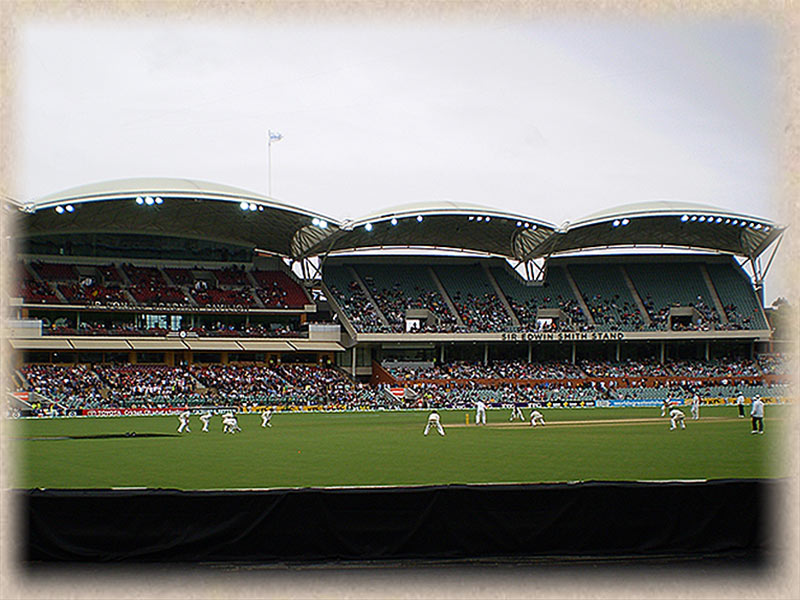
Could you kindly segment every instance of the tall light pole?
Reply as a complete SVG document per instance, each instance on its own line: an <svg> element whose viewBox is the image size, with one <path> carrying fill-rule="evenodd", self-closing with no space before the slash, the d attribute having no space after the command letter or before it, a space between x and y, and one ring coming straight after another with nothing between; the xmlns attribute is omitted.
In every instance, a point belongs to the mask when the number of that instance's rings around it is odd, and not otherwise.
<svg viewBox="0 0 800 600"><path fill-rule="evenodd" d="M271 189L271 146L273 142L281 141L282 137L280 133L269 130L268 133L268 196L271 197L272 196Z"/></svg>

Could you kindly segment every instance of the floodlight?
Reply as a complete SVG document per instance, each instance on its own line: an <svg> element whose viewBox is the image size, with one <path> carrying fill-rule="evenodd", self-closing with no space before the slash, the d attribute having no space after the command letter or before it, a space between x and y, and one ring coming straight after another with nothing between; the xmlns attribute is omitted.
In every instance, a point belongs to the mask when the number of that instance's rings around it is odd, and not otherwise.
<svg viewBox="0 0 800 600"><path fill-rule="evenodd" d="M620 225L620 221L618 220L614 220L612 224L613 227L618 227Z"/></svg>
<svg viewBox="0 0 800 600"><path fill-rule="evenodd" d="M517 221L516 223L516 227L521 227L522 225L521 221Z"/></svg>
<svg viewBox="0 0 800 600"><path fill-rule="evenodd" d="M481 222L483 219L483 217L481 216L479 216L475 219L479 222Z"/></svg>
<svg viewBox="0 0 800 600"><path fill-rule="evenodd" d="M529 228L530 227L530 223L525 223L524 226L525 228Z"/></svg>
<svg viewBox="0 0 800 600"><path fill-rule="evenodd" d="M419 214L416 218L417 222L421 222L423 221L423 217L420 215Z"/></svg>
<svg viewBox="0 0 800 600"><path fill-rule="evenodd" d="M257 205L254 203L250 203L248 208L249 208L250 211L256 211L257 209Z"/></svg>
<svg viewBox="0 0 800 600"><path fill-rule="evenodd" d="M320 220L316 217L312 219L312 225L315 226L319 226L319 224Z"/></svg>
<svg viewBox="0 0 800 600"><path fill-rule="evenodd" d="M487 223L488 222L491 220L491 217L488 216L487 215L485 219Z"/></svg>
<svg viewBox="0 0 800 600"><path fill-rule="evenodd" d="M756 230L760 230L761 228L761 224L756 224L755 227Z"/></svg>
<svg viewBox="0 0 800 600"><path fill-rule="evenodd" d="M144 203L144 199L140 196L139 195L136 199L136 203L139 205L145 204Z"/></svg>
<svg viewBox="0 0 800 600"><path fill-rule="evenodd" d="M55 206L55 211L59 214L63 214L64 210L65 209L61 206L57 206L56 208Z"/></svg>
<svg viewBox="0 0 800 600"><path fill-rule="evenodd" d="M630 220L628 218L624 218L621 223L624 226L628 224L629 224Z"/></svg>
<svg viewBox="0 0 800 600"><path fill-rule="evenodd" d="M720 223L721 223L723 219L721 218L723 217L717 217L715 222L719 224Z"/></svg>
<svg viewBox="0 0 800 600"><path fill-rule="evenodd" d="M472 221L476 218L475 217L471 215L471 216L468 217L469 222L470 221Z"/></svg>
<svg viewBox="0 0 800 600"><path fill-rule="evenodd" d="M398 220L397 219L393 217L391 220L391 224L392 226L396 226L398 222Z"/></svg>
<svg viewBox="0 0 800 600"><path fill-rule="evenodd" d="M248 210L249 206L249 205L246 201L242 201L240 204L240 208L243 210Z"/></svg>
<svg viewBox="0 0 800 600"><path fill-rule="evenodd" d="M689 216L687 215L683 215L681 218L681 222L687 222L689 220Z"/></svg>
<svg viewBox="0 0 800 600"><path fill-rule="evenodd" d="M319 227L323 229L326 229L328 225L326 220L320 220L319 223Z"/></svg>
<svg viewBox="0 0 800 600"><path fill-rule="evenodd" d="M364 227L367 232L368 232L372 231L373 227L371 223L367 223Z"/></svg>
<svg viewBox="0 0 800 600"><path fill-rule="evenodd" d="M732 220L731 224L735 226L736 225L738 224L738 220L737 219L733 219L735 220Z"/></svg>
<svg viewBox="0 0 800 600"><path fill-rule="evenodd" d="M532 226L532 230L536 230L537 229L537 225L533 224Z"/></svg>
<svg viewBox="0 0 800 600"><path fill-rule="evenodd" d="M163 203L163 199L160 197L156 197L155 199L155 203L160 205L161 204Z"/></svg>
<svg viewBox="0 0 800 600"><path fill-rule="evenodd" d="M705 216L701 216L698 218L698 222L705 222Z"/></svg>
<svg viewBox="0 0 800 600"><path fill-rule="evenodd" d="M72 211L73 213L74 208L71 204L67 204L65 208L66 211L71 213Z"/></svg>
<svg viewBox="0 0 800 600"><path fill-rule="evenodd" d="M693 222L697 221L697 217L698 216L694 215L692 216L691 216L690 220Z"/></svg>

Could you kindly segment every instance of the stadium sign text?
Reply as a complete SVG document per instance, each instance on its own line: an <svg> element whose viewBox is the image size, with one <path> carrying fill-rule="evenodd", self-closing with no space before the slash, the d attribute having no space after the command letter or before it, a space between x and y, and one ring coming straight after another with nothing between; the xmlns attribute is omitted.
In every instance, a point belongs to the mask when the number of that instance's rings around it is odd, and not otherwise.
<svg viewBox="0 0 800 600"><path fill-rule="evenodd" d="M571 332L566 331L562 332L512 332L502 333L501 341L617 341L625 339L625 333L617 331L611 332Z"/></svg>

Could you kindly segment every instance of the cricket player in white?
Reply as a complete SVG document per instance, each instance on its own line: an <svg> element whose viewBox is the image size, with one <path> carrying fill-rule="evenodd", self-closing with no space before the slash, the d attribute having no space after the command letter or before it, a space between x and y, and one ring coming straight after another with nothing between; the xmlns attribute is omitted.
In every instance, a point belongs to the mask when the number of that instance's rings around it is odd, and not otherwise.
<svg viewBox="0 0 800 600"><path fill-rule="evenodd" d="M437 411L433 410L429 416L424 432L424 435L427 436L431 427L433 426L437 428L438 431L441 436L445 436L445 433L440 421L440 417Z"/></svg>
<svg viewBox="0 0 800 600"><path fill-rule="evenodd" d="M692 399L691 408L692 420L699 420L700 398L696 392Z"/></svg>
<svg viewBox="0 0 800 600"><path fill-rule="evenodd" d="M668 412L670 407L670 403L669 399L665 399L662 401L661 412L661 417L666 416Z"/></svg>
<svg viewBox="0 0 800 600"><path fill-rule="evenodd" d="M200 419L203 424L202 432L208 432L209 422L212 417L212 412L208 411L202 415L201 414Z"/></svg>
<svg viewBox="0 0 800 600"><path fill-rule="evenodd" d="M509 421L513 421L515 418L519 418L519 420L523 421L525 420L523 412L521 407L516 404L512 404L512 412Z"/></svg>
<svg viewBox="0 0 800 600"><path fill-rule="evenodd" d="M272 414L271 410L268 409L263 412L262 413L262 428L268 427L272 427L270 422Z"/></svg>
<svg viewBox="0 0 800 600"><path fill-rule="evenodd" d="M189 427L189 423L190 411L186 410L178 415L180 423L178 430L177 429L178 433L182 433L184 431L191 433L191 431Z"/></svg>
<svg viewBox="0 0 800 600"><path fill-rule="evenodd" d="M743 394L739 393L737 397L736 402L738 410L738 418L745 418L744 409L745 399Z"/></svg>
<svg viewBox="0 0 800 600"><path fill-rule="evenodd" d="M754 395L751 405L752 434L763 434L764 403L761 399L760 395Z"/></svg>
<svg viewBox="0 0 800 600"><path fill-rule="evenodd" d="M539 411L534 409L531 413L530 425L534 427L538 424L544 427L545 423L543 416Z"/></svg>
<svg viewBox="0 0 800 600"><path fill-rule="evenodd" d="M482 400L478 400L476 404L476 425L482 425L480 424L486 425L486 405Z"/></svg>
<svg viewBox="0 0 800 600"><path fill-rule="evenodd" d="M685 425L684 421L685 417L684 413L678 408L672 408L670 411L670 415L671 425L670 430L676 429L678 423L680 423L681 428L685 430Z"/></svg>
<svg viewBox="0 0 800 600"><path fill-rule="evenodd" d="M229 412L223 419L223 431L228 433L232 433L241 432L241 428L239 428L238 423L236 416Z"/></svg>

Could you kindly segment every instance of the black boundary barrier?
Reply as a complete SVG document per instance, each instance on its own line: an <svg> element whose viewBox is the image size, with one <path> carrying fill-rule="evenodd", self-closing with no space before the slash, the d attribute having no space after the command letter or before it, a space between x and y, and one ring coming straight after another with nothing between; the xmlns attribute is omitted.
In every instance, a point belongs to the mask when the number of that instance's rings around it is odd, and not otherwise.
<svg viewBox="0 0 800 600"><path fill-rule="evenodd" d="M241 491L113 490L20 490L22 564L73 562L111 562L132 563L177 562L274 563L344 561L522 559L553 556L614 558L627 557L735 555L757 562L769 553L773 531L768 514L768 498L778 490L783 480L718 480L707 482L595 482L518 485L457 485L389 488L293 489Z"/></svg>

